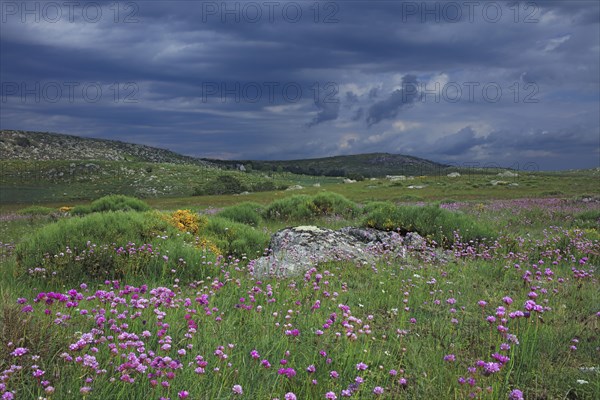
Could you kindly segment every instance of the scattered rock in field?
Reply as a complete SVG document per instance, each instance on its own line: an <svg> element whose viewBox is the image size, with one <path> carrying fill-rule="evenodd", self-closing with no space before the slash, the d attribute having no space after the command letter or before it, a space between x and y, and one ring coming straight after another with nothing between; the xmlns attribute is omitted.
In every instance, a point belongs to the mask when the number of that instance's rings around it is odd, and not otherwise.
<svg viewBox="0 0 600 400"><path fill-rule="evenodd" d="M398 176L392 175L387 175L386 178L393 182L394 181L403 181L407 179L406 176L402 175L396 175Z"/></svg>
<svg viewBox="0 0 600 400"><path fill-rule="evenodd" d="M375 246L379 245L390 248L396 248L402 245L404 241L403 237L399 233L392 231L384 231L371 228L345 227L338 230L370 246Z"/></svg>
<svg viewBox="0 0 600 400"><path fill-rule="evenodd" d="M416 250L425 249L427 244L425 240L422 236L415 232L408 232L404 238L404 245L408 248L412 250Z"/></svg>
<svg viewBox="0 0 600 400"><path fill-rule="evenodd" d="M518 176L518 173L514 173L510 171L505 171L497 174L499 175L497 176L505 178L516 177Z"/></svg>
<svg viewBox="0 0 600 400"><path fill-rule="evenodd" d="M461 176L460 173L456 172L452 172L452 173L447 174L447 177L454 178L460 177Z"/></svg>
<svg viewBox="0 0 600 400"><path fill-rule="evenodd" d="M409 189L422 189L426 187L426 185L412 185L407 187Z"/></svg>
<svg viewBox="0 0 600 400"><path fill-rule="evenodd" d="M298 190L304 189L304 187L300 185L294 185L289 187L285 190L287 191Z"/></svg>
<svg viewBox="0 0 600 400"><path fill-rule="evenodd" d="M321 186L319 182L318 182L314 184L313 183L313 187L320 187Z"/></svg>
<svg viewBox="0 0 600 400"><path fill-rule="evenodd" d="M346 178L342 181L347 184L355 183L358 181L351 179Z"/></svg>
<svg viewBox="0 0 600 400"><path fill-rule="evenodd" d="M253 264L254 276L258 278L263 278L270 275L281 277L296 276L303 273L319 262L339 260L352 260L364 263L374 260L366 254L364 245L351 236L344 233L313 226L300 226L293 228L288 228L278 231L271 237L270 246L273 254L255 260Z"/></svg>
<svg viewBox="0 0 600 400"><path fill-rule="evenodd" d="M508 182L504 181L493 180L489 182L492 186L496 186L500 185L501 186L508 185Z"/></svg>
<svg viewBox="0 0 600 400"><path fill-rule="evenodd" d="M346 227L338 231L312 226L299 226L278 231L272 236L270 244L272 254L252 261L252 268L254 276L260 279L269 276L286 277L299 275L321 262L348 260L364 264L376 262L378 254L393 248L400 248L399 255L404 256L405 252L402 246L403 238L398 233L379 231L374 229Z"/></svg>

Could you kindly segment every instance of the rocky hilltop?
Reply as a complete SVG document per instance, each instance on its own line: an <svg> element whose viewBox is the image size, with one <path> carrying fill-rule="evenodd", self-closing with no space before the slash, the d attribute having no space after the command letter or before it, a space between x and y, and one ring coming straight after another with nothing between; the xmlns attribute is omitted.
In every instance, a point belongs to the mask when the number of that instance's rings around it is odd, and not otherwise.
<svg viewBox="0 0 600 400"><path fill-rule="evenodd" d="M181 155L169 150L142 145L110 140L87 138L62 134L9 130L1 130L0 135L0 160L31 160L35 161L52 160L94 160L117 161L136 161L158 163L192 164L203 165L213 165L209 162L192 157Z"/></svg>

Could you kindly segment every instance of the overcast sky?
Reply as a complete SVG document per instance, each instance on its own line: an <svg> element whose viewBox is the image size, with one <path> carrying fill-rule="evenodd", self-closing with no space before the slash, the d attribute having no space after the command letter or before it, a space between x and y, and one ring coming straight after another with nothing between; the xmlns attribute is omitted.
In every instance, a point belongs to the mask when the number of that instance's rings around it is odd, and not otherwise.
<svg viewBox="0 0 600 400"><path fill-rule="evenodd" d="M503 2L483 1L431 2L389 1L235 1L27 2L2 0L1 5L0 57L1 79L0 128L57 132L148 144L195 156L234 159L289 159L372 152L409 154L442 162L528 168L534 163L542 169L588 168L600 166L600 10L599 1L561 1Z"/></svg>

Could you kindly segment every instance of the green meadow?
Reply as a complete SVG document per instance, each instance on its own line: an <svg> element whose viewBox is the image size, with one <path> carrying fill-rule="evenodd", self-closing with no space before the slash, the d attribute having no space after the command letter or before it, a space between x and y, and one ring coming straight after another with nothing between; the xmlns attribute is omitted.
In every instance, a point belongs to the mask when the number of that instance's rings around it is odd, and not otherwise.
<svg viewBox="0 0 600 400"><path fill-rule="evenodd" d="M311 399L316 398L447 399L595 399L600 397L598 267L600 260L600 204L596 171L520 173L510 178L497 177L498 171L461 171L461 177L421 176L399 181L381 178L345 184L342 178L255 172L218 171L218 175L234 176L216 181L210 170L198 166L131 164L120 182L109 177L123 165L96 162L107 175L95 173L85 178L59 176L48 182L48 171L70 166L60 161L40 169L42 184L25 177L26 163L2 164L13 172L3 175L0 238L0 382L3 398L70 398ZM418 233L426 239L425 247L402 252L382 246L375 262L367 265L348 260L319 264L299 277L258 279L252 275L253 260L267 253L270 235L283 227L311 224L334 229L350 226ZM249 193L202 194L202 190L229 191L233 181ZM302 189L284 190L298 184Z"/></svg>

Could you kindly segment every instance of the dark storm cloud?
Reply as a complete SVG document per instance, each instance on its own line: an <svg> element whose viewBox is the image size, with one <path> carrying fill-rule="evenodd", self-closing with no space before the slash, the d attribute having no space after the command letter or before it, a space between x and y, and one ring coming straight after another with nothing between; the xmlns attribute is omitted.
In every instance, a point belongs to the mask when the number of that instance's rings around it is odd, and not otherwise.
<svg viewBox="0 0 600 400"><path fill-rule="evenodd" d="M555 157L551 165L598 165L600 7L597 2L540 0L533 2L480 2L471 16L463 6L457 18L448 2L394 2L386 1L278 2L270 21L269 11L262 2L182 1L103 3L102 19L91 23L81 12L85 1L76 9L74 21L47 22L42 14L37 21L6 8L6 4L22 7L25 2L2 2L0 77L0 128L65 132L125 140L171 148L189 154L244 158L296 158L368 151L399 151L437 159L498 158ZM74 83L80 88L97 84L104 88L100 100L91 103L80 91L72 102L64 97L53 103L37 86ZM474 100L449 101L444 85L478 83ZM481 95L481 88L492 82L503 89L501 100L492 103ZM124 102L126 83L135 89L134 102ZM420 97L424 89L430 89L440 83L440 92L424 99ZM523 101L535 89L537 104ZM255 20L252 6L261 8L261 17ZM502 10L497 21L489 4ZM298 7L303 11L299 19L292 21ZM335 98L338 102L325 102L323 95ZM115 3L120 13L114 16Z"/></svg>
<svg viewBox="0 0 600 400"><path fill-rule="evenodd" d="M374 104L369 108L366 120L369 126L376 124L385 119L391 119L397 116L400 110L418 100L420 95L419 92L417 77L413 75L405 75L402 79L402 85L401 89L397 89L392 92L387 99L378 102Z"/></svg>
<svg viewBox="0 0 600 400"><path fill-rule="evenodd" d="M340 105L339 101L331 102L322 101L315 104L320 110L316 116L308 123L307 127L312 127L321 123L337 119L339 114Z"/></svg>
<svg viewBox="0 0 600 400"><path fill-rule="evenodd" d="M355 113L352 117L352 121L358 121L362 119L364 114L364 109L361 107L362 108L358 108Z"/></svg>
<svg viewBox="0 0 600 400"><path fill-rule="evenodd" d="M476 137L476 135L472 128L468 126L453 134L446 135L435 141L435 142L431 149L435 153L443 155L451 155L453 156L466 153L476 146L484 143L485 139Z"/></svg>
<svg viewBox="0 0 600 400"><path fill-rule="evenodd" d="M346 92L346 101L349 103L354 103L358 102L358 95L350 91Z"/></svg>
<svg viewBox="0 0 600 400"><path fill-rule="evenodd" d="M507 150L541 150L558 154L577 152L585 152L586 148L594 147L598 148L600 137L600 131L592 127L575 124L569 127L560 129L544 130L538 129L526 132L510 132L505 130L495 131L490 134L484 141L486 147ZM597 136L593 136L594 130Z"/></svg>

